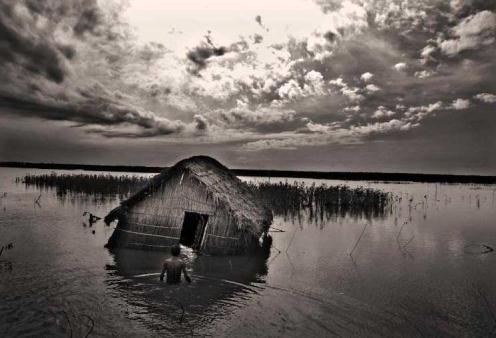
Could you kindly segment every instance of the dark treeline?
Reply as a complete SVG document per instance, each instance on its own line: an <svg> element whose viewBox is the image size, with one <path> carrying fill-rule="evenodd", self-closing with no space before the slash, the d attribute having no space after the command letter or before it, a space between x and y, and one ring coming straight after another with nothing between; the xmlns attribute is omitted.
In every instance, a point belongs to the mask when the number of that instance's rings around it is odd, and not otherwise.
<svg viewBox="0 0 496 338"><path fill-rule="evenodd" d="M303 217L301 213L303 212L309 217L310 221L317 220L323 221L332 218L349 216L369 219L379 217L384 217L386 213L390 211L391 202L393 201L393 195L374 189L361 187L357 188L352 188L345 186L328 186L324 184L318 186L314 184L308 186L303 183L294 182L293 184L279 182L281 183L270 183L250 184L250 186L265 203L270 206L276 215L281 215L287 218Z"/></svg>
<svg viewBox="0 0 496 338"><path fill-rule="evenodd" d="M403 181L433 183L462 183L485 184L496 184L496 176L468 175L431 174L411 173L391 173L369 172L330 172L308 171L273 170L251 169L230 169L233 173L239 176L262 177L279 177L294 178L327 179L357 181ZM41 169L64 170L112 171L117 172L157 173L167 169L167 167L132 166L116 165L96 165L74 164L48 163L12 162L0 162L0 167L34 168Z"/></svg>
<svg viewBox="0 0 496 338"><path fill-rule="evenodd" d="M327 220L333 217L343 217L348 216L369 218L383 217L390 209L392 198L390 194L381 191L368 188L350 188L345 186L309 185L296 182L292 184L286 183L273 183L265 182L259 184L249 183L248 186L273 210L274 214L290 218L302 218L304 213L311 220ZM92 175L82 174L76 175L51 173L47 175L28 175L16 179L17 182L23 183L27 186L34 186L40 189L55 189L59 198L68 199L80 196L91 196L100 199L112 199L117 195L121 200L125 199L145 185L149 180L145 177L134 176Z"/></svg>

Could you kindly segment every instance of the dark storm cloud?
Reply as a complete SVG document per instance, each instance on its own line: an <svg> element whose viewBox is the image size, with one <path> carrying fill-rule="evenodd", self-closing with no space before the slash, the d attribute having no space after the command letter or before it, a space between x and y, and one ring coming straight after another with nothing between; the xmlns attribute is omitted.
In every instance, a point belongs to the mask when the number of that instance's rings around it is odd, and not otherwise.
<svg viewBox="0 0 496 338"><path fill-rule="evenodd" d="M324 36L326 39L327 40L332 43L333 42L335 41L337 37L335 33L329 31L325 33Z"/></svg>
<svg viewBox="0 0 496 338"><path fill-rule="evenodd" d="M205 40L200 42L197 46L189 50L186 55L186 59L192 64L192 67L188 67L189 72L194 75L199 75L200 71L207 67L209 60L215 57L220 57L230 52L239 53L243 51L247 51L249 49L249 45L245 38L242 38L226 46L217 46L214 43L209 31L204 37ZM258 34L253 35L248 37L256 44L261 43L264 37Z"/></svg>
<svg viewBox="0 0 496 338"><path fill-rule="evenodd" d="M263 36L258 34L254 34L253 37L254 44L255 43L261 43L263 40Z"/></svg>
<svg viewBox="0 0 496 338"><path fill-rule="evenodd" d="M124 132L120 137L147 137L159 135L167 135L184 130L184 124L177 121L172 121L160 118L149 112L145 112L131 106L115 100L110 97L105 95L100 88L95 87L90 90L80 92L79 100L77 100L78 96L75 95L71 101L64 101L63 98L38 99L15 97L11 95L0 94L0 106L9 111L26 116L39 117L50 120L69 121L80 123L80 126L85 125L116 126L114 125L125 124L142 128L134 133ZM104 129L99 132L105 136L117 136L118 132L112 131L107 134Z"/></svg>
<svg viewBox="0 0 496 338"><path fill-rule="evenodd" d="M188 50L187 56L188 60L192 62L194 66L189 70L194 74L198 74L198 72L206 67L208 59L214 56L220 56L224 55L228 50L224 47L216 47L210 44L204 43L196 47L189 51Z"/></svg>
<svg viewBox="0 0 496 338"><path fill-rule="evenodd" d="M9 64L13 65L34 75L46 76L50 80L59 83L63 81L67 71L64 64L63 55L51 37L31 30L32 26L35 22L18 14L15 9L16 2L12 1L2 1L0 4L0 34L1 38L0 49L0 62L2 65Z"/></svg>
<svg viewBox="0 0 496 338"><path fill-rule="evenodd" d="M204 116L198 114L194 116L195 127L197 131L202 132L206 131L208 129L209 125L209 124L207 120Z"/></svg>
<svg viewBox="0 0 496 338"><path fill-rule="evenodd" d="M102 136L106 138L132 138L136 139L141 138L149 138L157 136L161 136L174 134L184 129L179 125L168 125L156 126L148 129L132 131L118 130L94 129L89 129L85 131L89 134L97 134Z"/></svg>
<svg viewBox="0 0 496 338"><path fill-rule="evenodd" d="M256 17L255 15L255 19L256 23L266 31L268 32L269 30L264 24L262 20L262 19L261 15L257 15Z"/></svg>
<svg viewBox="0 0 496 338"><path fill-rule="evenodd" d="M255 18L255 20L258 24L262 26L263 25L262 23L262 19L260 15L257 15Z"/></svg>
<svg viewBox="0 0 496 338"><path fill-rule="evenodd" d="M455 12L458 17L464 17L475 14L480 11L486 10L495 11L496 9L496 1L486 0L454 0L450 2Z"/></svg>
<svg viewBox="0 0 496 338"><path fill-rule="evenodd" d="M79 36L83 35L86 32L95 32L96 28L98 27L102 20L100 11L96 2L96 0L84 0L83 3L83 8L84 8L78 18L76 23L73 28L75 34Z"/></svg>
<svg viewBox="0 0 496 338"><path fill-rule="evenodd" d="M67 75L67 67L64 59L72 59L77 53L72 45L57 43L54 37L54 32L60 24L63 28L68 24L61 21L73 18L75 23L72 28L75 35L80 36L87 32L95 33L97 29L102 23L101 15L96 0L50 1L36 1L32 0L20 1L11 1L5 0L0 2L0 34L1 38L0 49L0 62L5 63L10 63L19 68L35 75L41 75L57 83L61 83ZM47 20L48 24L43 28L37 28L41 19ZM23 5L28 11L19 10Z"/></svg>
<svg viewBox="0 0 496 338"><path fill-rule="evenodd" d="M104 17L95 0L53 1L28 1L0 1L0 107L4 112L50 120L76 122L79 126L96 125L104 127L99 131L105 136L112 137L120 133L106 130L118 125L135 127L136 131L122 133L121 137L150 137L181 132L185 127L183 123L162 118L151 112L133 105L129 97L108 89L100 83L91 84L82 82L74 73L72 62L80 62L85 60L77 60L77 41L84 44L88 33L95 36L103 48L109 40L109 34L100 34L104 32L109 33L112 27L119 23L110 15L107 22L103 21ZM163 45L151 43L136 51L136 59L148 65L166 52ZM55 37L61 35L65 37L60 41ZM116 62L123 56L117 56Z"/></svg>

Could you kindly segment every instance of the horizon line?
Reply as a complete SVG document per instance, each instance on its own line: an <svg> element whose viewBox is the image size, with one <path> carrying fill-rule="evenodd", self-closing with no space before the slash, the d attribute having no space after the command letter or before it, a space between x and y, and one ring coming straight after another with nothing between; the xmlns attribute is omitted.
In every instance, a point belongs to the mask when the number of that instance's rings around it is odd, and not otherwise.
<svg viewBox="0 0 496 338"><path fill-rule="evenodd" d="M261 169L249 169L229 168L236 176L263 177L300 178L337 180L360 181L406 181L424 183L467 183L490 184L496 184L496 176L484 175L462 174L405 173L399 172L361 172L355 171L351 172L341 171L319 171L297 170ZM146 173L158 173L171 167L169 166L116 165L90 164L49 163L41 162L5 161L0 161L0 167L43 169L66 170L100 171L119 172Z"/></svg>

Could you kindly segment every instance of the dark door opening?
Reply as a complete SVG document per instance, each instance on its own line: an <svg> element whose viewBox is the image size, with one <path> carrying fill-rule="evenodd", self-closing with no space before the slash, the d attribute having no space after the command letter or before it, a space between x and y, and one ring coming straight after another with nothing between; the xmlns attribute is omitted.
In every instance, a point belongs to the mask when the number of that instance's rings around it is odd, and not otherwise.
<svg viewBox="0 0 496 338"><path fill-rule="evenodd" d="M191 247L196 250L200 249L201 244L205 230L206 225L208 220L208 215L191 212L185 212L183 224L179 243L185 246Z"/></svg>

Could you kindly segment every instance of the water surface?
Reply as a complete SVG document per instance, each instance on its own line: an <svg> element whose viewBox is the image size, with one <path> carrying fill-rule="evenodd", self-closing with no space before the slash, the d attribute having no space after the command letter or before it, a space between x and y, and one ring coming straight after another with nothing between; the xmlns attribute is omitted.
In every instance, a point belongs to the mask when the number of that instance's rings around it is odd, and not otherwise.
<svg viewBox="0 0 496 338"><path fill-rule="evenodd" d="M53 190L41 190L15 182L15 178L28 173L47 173L51 171L0 168L0 247L13 242L13 249L3 251L0 259L0 336L52 335L57 336L85 336L91 329L91 335L116 336L213 335L217 336L388 335L467 335L471 336L492 335L496 323L492 313L496 310L496 253L484 253L483 244L496 247L496 213L495 196L496 186L300 180L306 184L321 183L378 189L394 194L393 202L388 214L370 218L339 213L320 216L305 210L275 217L273 227L273 246L269 255L226 257L198 256L184 252L194 283L171 287L157 281L161 263L169 254L122 250L112 253L103 247L115 226L106 227L101 221L90 227L83 215L84 210L103 216L120 202L117 196L60 195ZM252 181L261 181L265 179L243 178Z"/></svg>

